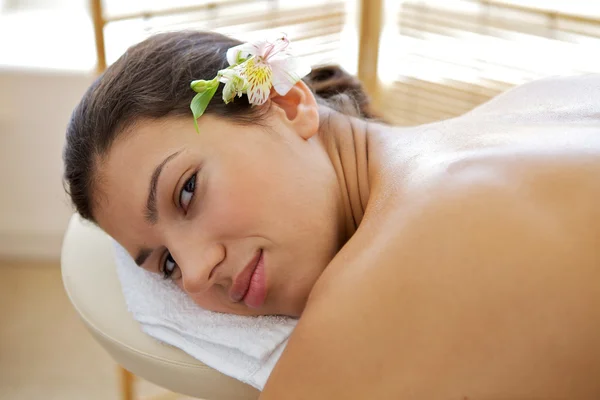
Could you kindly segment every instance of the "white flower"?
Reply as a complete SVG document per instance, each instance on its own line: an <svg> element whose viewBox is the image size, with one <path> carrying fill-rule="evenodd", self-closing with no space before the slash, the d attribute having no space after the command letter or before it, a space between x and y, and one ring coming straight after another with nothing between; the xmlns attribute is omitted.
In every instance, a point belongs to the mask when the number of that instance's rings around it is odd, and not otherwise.
<svg viewBox="0 0 600 400"><path fill-rule="evenodd" d="M280 95L286 95L293 86L311 71L310 67L302 65L289 51L289 40L284 35L274 41L259 41L252 43L247 43L228 49L227 58L230 67L219 71L216 77L211 80L195 80L190 83L191 89L197 93L193 98L190 104L197 132L198 128L197 119L203 115L217 90L220 83L224 83L222 94L223 99L226 104L234 100L236 96L241 97L245 92L248 96L249 102L254 105L262 105L268 100L272 88Z"/></svg>
<svg viewBox="0 0 600 400"><path fill-rule="evenodd" d="M310 67L304 66L288 51L289 41L287 37L283 36L273 41L259 41L252 43L246 43L229 49L227 53L227 60L236 72L237 76L246 82L245 90L252 105L263 105L269 97L272 86L279 95L285 95L297 82L310 73ZM228 89L230 95L232 89Z"/></svg>

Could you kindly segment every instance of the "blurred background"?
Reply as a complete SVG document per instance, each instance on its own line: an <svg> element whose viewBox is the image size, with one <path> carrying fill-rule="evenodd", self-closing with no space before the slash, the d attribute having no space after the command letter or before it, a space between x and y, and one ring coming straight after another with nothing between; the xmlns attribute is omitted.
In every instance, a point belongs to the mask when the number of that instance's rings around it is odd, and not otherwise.
<svg viewBox="0 0 600 400"><path fill-rule="evenodd" d="M600 0L167 0L0 0L0 273L0 399L119 399L117 370L107 355L93 342L79 322L62 289L59 265L62 238L72 211L61 185L63 136L70 113L89 84L101 70L121 55L127 47L154 33L167 30L194 29L218 31L246 41L286 31L298 53L314 65L335 63L359 77L372 97L375 107L389 121L398 125L414 125L455 117L513 86L544 76L600 71ZM140 394L172 396L145 382L138 382Z"/></svg>

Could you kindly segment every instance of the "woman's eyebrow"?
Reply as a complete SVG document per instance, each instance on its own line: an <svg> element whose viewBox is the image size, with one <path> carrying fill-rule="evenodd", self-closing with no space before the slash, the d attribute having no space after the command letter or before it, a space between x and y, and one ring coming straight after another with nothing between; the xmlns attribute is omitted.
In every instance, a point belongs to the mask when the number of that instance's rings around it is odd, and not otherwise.
<svg viewBox="0 0 600 400"><path fill-rule="evenodd" d="M146 206L144 211L145 219L150 223L155 225L158 220L158 214L156 196L157 188L160 175L165 165L174 158L181 153L181 150L170 155L163 160L154 170L150 180L149 191L147 199Z"/></svg>
<svg viewBox="0 0 600 400"><path fill-rule="evenodd" d="M135 258L135 263L139 266L141 267L142 265L151 254L153 250L148 248L142 248L138 253L136 257Z"/></svg>

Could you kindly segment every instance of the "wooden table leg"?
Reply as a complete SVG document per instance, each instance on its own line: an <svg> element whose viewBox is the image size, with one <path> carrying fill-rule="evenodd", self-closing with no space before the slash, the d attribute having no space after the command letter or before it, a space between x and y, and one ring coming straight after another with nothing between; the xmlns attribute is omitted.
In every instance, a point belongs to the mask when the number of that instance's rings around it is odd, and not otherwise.
<svg viewBox="0 0 600 400"><path fill-rule="evenodd" d="M120 366L119 367L119 375L121 391L121 400L134 400L134 385L135 377L132 373Z"/></svg>

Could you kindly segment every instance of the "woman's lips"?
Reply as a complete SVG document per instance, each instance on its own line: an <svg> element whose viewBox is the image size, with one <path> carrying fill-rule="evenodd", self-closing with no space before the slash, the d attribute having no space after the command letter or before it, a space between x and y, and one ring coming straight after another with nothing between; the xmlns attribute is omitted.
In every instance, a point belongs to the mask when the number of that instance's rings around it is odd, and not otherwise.
<svg viewBox="0 0 600 400"><path fill-rule="evenodd" d="M263 253L261 250L258 262L251 277L248 289L243 299L244 303L251 308L260 308L265 301L267 292L266 287L266 279Z"/></svg>
<svg viewBox="0 0 600 400"><path fill-rule="evenodd" d="M232 301L237 302L244 301L250 307L259 308L266 297L266 282L264 268L263 251L259 250L252 259L235 278L229 294Z"/></svg>

